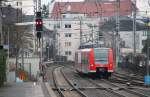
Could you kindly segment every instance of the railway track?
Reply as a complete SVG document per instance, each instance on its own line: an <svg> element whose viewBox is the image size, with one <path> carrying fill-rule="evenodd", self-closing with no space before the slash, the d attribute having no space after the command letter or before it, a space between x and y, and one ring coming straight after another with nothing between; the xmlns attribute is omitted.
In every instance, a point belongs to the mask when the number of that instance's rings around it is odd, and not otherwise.
<svg viewBox="0 0 150 97"><path fill-rule="evenodd" d="M145 86L143 78L138 78L134 76L130 76L125 74L115 73L114 72L113 76L109 81L120 83L126 84L127 83L131 84L129 85L139 86L146 87L146 84Z"/></svg>
<svg viewBox="0 0 150 97"><path fill-rule="evenodd" d="M77 88L69 81L65 75L61 70L62 67L58 67L54 69L53 72L53 76L54 82L56 89L60 95L62 97L89 97L87 95L82 92L82 91Z"/></svg>
<svg viewBox="0 0 150 97"><path fill-rule="evenodd" d="M122 87L120 84L115 84L107 80L102 80L104 81L108 84L113 86L116 87L117 87L124 90L126 92L130 93L134 95L137 95L137 97L150 97L149 95L144 94L140 92L138 92L135 90L133 90L137 88L136 87L134 88L135 87L130 87L126 86L126 85ZM131 97L131 96L130 95L130 97ZM132 95L132 97L133 97L133 96Z"/></svg>
<svg viewBox="0 0 150 97"><path fill-rule="evenodd" d="M54 69L52 75L54 80L55 88L52 89L57 90L54 92L60 93L58 94L62 97L150 97L148 90L144 93L142 89L135 89L135 87L127 87L126 85L117 83L112 83L111 81L103 79L99 80L99 79L94 80L87 78L89 77L84 77L84 78L73 72L72 71L73 68L66 69L66 68L62 70L62 67L56 67L58 68ZM87 83L86 86L81 85L84 83ZM76 86L72 83L79 83ZM84 82L80 82L80 80L85 80ZM73 78L72 74L75 74L74 78ZM89 85L91 82L92 86L89 86ZM102 95L96 95L98 94L102 94ZM111 93L111 96L107 96L110 95ZM66 70L67 72L67 73L65 72ZM69 70L71 71L68 71ZM70 75L72 76L69 76ZM103 94L104 93L104 96ZM94 96L91 96L92 95Z"/></svg>
<svg viewBox="0 0 150 97"><path fill-rule="evenodd" d="M113 83L110 81L104 79L100 79L102 80L96 82L90 79L87 81L89 81L98 87L105 88L107 89L105 90L119 96L120 97L150 97L149 95L146 95L141 93L134 90L134 88L123 86L119 84L117 85Z"/></svg>
<svg viewBox="0 0 150 97"><path fill-rule="evenodd" d="M126 77L131 79L136 80L143 82L144 82L144 78L141 76L137 76L133 74L129 74L131 75L127 74L121 73L116 72L113 74L121 77Z"/></svg>
<svg viewBox="0 0 150 97"><path fill-rule="evenodd" d="M89 82L88 80L90 79L85 75L81 75L80 77L79 73L78 75L76 71L76 73L71 71L69 71L73 73L69 73L67 69L64 70L68 72L68 73L65 72L66 75L71 76L68 78L72 78L71 81L72 79L73 83L77 83L77 87L85 93L90 97L125 97L121 95L116 93L111 92L105 87L98 86L94 84L92 83L94 82ZM67 74L71 74L75 76L74 77L70 75ZM71 70L74 68L70 69Z"/></svg>

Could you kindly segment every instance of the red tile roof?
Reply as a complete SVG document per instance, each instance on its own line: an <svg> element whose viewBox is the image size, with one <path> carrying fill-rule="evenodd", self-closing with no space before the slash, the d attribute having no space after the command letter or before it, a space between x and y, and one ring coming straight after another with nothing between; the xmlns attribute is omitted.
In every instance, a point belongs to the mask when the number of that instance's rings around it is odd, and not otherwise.
<svg viewBox="0 0 150 97"><path fill-rule="evenodd" d="M104 1L100 2L56 2L54 5L52 12L52 18L60 18L61 13L67 13L65 12L76 13L88 14L86 15L90 17L95 16L110 17L115 16L116 6L116 2L114 1ZM120 3L120 15L122 16L131 15L132 9L132 4L131 0L121 0ZM70 5L70 9L68 12L68 8Z"/></svg>

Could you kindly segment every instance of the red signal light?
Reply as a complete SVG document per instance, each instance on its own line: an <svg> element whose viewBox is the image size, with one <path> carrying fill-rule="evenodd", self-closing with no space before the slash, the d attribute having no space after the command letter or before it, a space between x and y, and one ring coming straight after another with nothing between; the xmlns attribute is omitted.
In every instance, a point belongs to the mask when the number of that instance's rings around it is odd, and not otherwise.
<svg viewBox="0 0 150 97"><path fill-rule="evenodd" d="M42 19L36 19L36 25L42 25L43 23Z"/></svg>
<svg viewBox="0 0 150 97"><path fill-rule="evenodd" d="M42 19L37 19L35 20L36 24L36 31L43 31L43 23Z"/></svg>

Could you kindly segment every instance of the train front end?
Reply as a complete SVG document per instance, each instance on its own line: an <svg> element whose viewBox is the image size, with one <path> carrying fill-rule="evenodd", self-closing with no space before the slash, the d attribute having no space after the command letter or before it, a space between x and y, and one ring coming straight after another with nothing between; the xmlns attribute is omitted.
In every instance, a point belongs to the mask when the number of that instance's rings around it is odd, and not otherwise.
<svg viewBox="0 0 150 97"><path fill-rule="evenodd" d="M96 74L106 76L107 77L111 76L111 73L114 72L114 67L113 56L113 52L111 48L93 48L92 53L93 51L93 56L91 53L91 59L90 57L91 61L90 68L92 70L94 70L95 68Z"/></svg>

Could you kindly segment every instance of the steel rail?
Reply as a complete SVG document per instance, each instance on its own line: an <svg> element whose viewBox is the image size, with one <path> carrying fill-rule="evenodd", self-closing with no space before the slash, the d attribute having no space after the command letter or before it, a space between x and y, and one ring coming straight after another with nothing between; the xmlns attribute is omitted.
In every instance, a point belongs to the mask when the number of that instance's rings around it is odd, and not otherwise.
<svg viewBox="0 0 150 97"><path fill-rule="evenodd" d="M143 81L136 79L138 78L128 76L124 75L123 77L123 75L121 77L121 74L114 74L114 76L119 78L123 80L122 81L126 82L130 82L131 85L142 86L146 87L146 86ZM126 76L125 78L124 76L125 76ZM116 78L116 80L117 80L117 79ZM120 79L120 81L121 81L121 80ZM120 83L120 82L119 81L119 83Z"/></svg>
<svg viewBox="0 0 150 97"><path fill-rule="evenodd" d="M58 86L57 79L56 81L56 76L54 72L55 72L56 68L59 68L57 67L55 68L54 68L52 72L54 84L58 92L61 96L61 97L65 97L65 96L62 92L60 88Z"/></svg>
<svg viewBox="0 0 150 97"><path fill-rule="evenodd" d="M81 91L72 84L69 80L69 78L68 80L64 73L61 69L62 69L62 66L58 66L60 67L57 67L54 69L53 70L52 74L53 73L54 84L56 88L56 89L60 95L62 97L67 97L62 93L65 91L61 91L63 90L59 87L56 76L55 71L57 68L60 68L60 73L61 71L62 75L66 81L72 88L72 90L74 90L80 95L82 96L80 97L89 97Z"/></svg>
<svg viewBox="0 0 150 97"><path fill-rule="evenodd" d="M89 79L88 81L95 85L96 86L101 88L105 88L106 91L111 93L119 97L127 97L125 96L115 92L111 89L110 88L106 88L96 83Z"/></svg>
<svg viewBox="0 0 150 97"><path fill-rule="evenodd" d="M123 90L129 93L136 95L140 97L150 97L150 96L137 92L126 88L123 89ZM108 84L113 86L121 88L119 86L107 80L105 80L103 79L104 82Z"/></svg>
<svg viewBox="0 0 150 97"><path fill-rule="evenodd" d="M126 74L115 72L114 75L123 76L125 76L139 81L143 82L144 80L145 79L141 77L139 78L138 78L134 76L130 76Z"/></svg>
<svg viewBox="0 0 150 97"><path fill-rule="evenodd" d="M69 84L71 86L81 95L84 97L89 97L79 89L72 84L70 80L69 82L69 80L65 74L64 73L62 69L61 68L61 72L65 79Z"/></svg>

